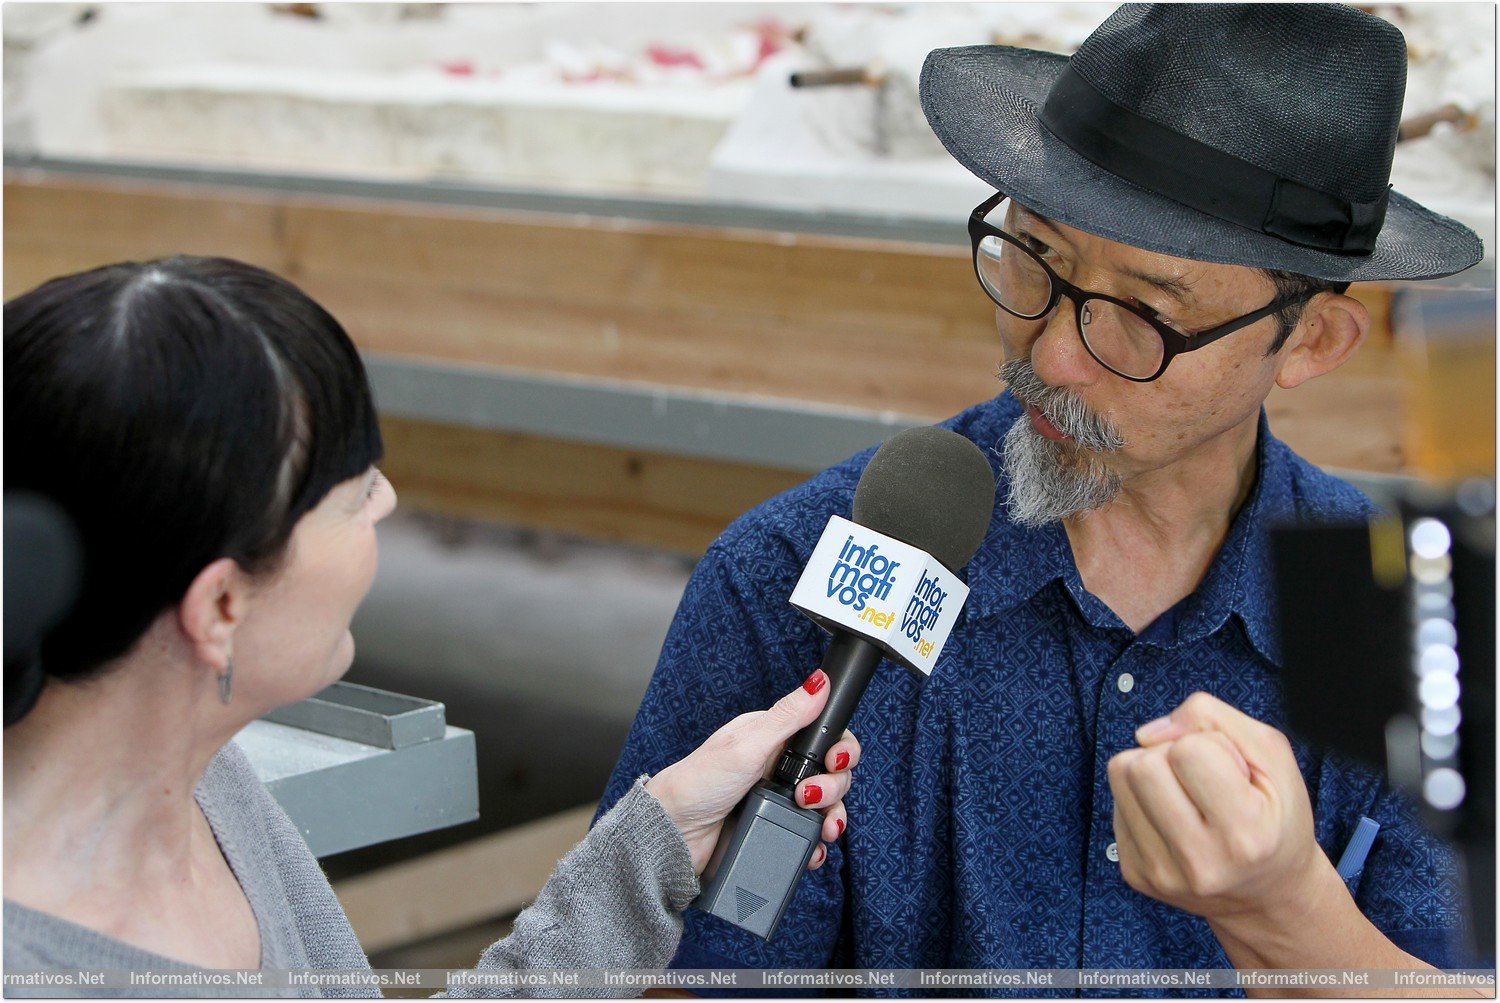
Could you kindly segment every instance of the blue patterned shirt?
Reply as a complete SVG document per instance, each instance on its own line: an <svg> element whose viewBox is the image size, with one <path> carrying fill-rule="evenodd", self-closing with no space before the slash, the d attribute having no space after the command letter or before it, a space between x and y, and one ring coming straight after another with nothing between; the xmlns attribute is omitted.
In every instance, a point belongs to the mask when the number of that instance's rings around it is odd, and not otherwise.
<svg viewBox="0 0 1500 1003"><path fill-rule="evenodd" d="M1257 480L1199 588L1137 635L1083 585L1062 525L1025 529L1007 518L1003 477L989 533L965 572L971 596L932 674L926 681L890 661L881 664L850 725L865 750L846 801L849 826L822 868L805 876L773 940L766 942L694 909L687 912L677 968L1228 968L1230 963L1204 920L1130 889L1116 863L1107 762L1135 743L1134 730L1201 689L1274 726L1283 721L1267 526L1281 520L1349 522L1375 511L1365 495L1300 459L1272 435L1261 415ZM711 546L690 580L600 811L612 805L637 776L670 765L739 713L767 707L818 666L827 638L787 600L830 514L849 515L855 486L873 450L857 455L743 515ZM1318 843L1337 862L1362 814L1383 826L1362 871L1349 881L1359 907L1397 945L1437 965L1452 965L1460 917L1455 862L1448 850L1416 824L1409 800L1392 793L1378 775L1293 740L1314 808ZM1007 393L943 423L980 445L1000 473L996 448L1021 410Z"/></svg>

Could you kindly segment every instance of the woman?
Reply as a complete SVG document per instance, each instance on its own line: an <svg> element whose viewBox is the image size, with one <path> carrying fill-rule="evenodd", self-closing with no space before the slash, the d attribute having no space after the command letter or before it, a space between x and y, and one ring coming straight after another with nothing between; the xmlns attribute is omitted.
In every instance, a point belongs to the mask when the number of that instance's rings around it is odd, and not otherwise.
<svg viewBox="0 0 1500 1003"><path fill-rule="evenodd" d="M376 468L382 440L357 351L337 322L295 287L260 269L224 259L175 258L144 264L120 264L54 280L9 302L4 309L6 488L34 490L61 503L81 532L87 571L74 610L44 641L35 667L6 688L4 851L6 968L158 969L172 967L349 969L369 965L309 848L229 740L249 721L319 691L346 672L354 656L349 624L376 571L375 527L395 506L395 493ZM772 709L731 721L689 757L640 782L565 859L512 935L484 952L479 967L660 967L672 957L686 908L728 811L761 775L787 738L814 719L828 696L821 669ZM860 747L848 734L829 753L830 773L799 784L798 802L825 811L824 839L841 836L847 820L841 801Z"/></svg>

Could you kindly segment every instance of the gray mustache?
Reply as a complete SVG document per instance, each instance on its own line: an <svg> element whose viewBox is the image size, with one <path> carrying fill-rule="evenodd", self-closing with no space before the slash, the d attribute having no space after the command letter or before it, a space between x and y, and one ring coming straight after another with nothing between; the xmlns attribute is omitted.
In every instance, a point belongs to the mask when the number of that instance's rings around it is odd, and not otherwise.
<svg viewBox="0 0 1500 1003"><path fill-rule="evenodd" d="M1074 393L1064 388L1050 386L1039 379L1027 358L1017 358L1004 363L999 370L999 375L1016 399L1039 409L1058 430L1071 437L1079 447L1096 451L1114 451L1126 445L1123 436L1111 422L1094 412Z"/></svg>

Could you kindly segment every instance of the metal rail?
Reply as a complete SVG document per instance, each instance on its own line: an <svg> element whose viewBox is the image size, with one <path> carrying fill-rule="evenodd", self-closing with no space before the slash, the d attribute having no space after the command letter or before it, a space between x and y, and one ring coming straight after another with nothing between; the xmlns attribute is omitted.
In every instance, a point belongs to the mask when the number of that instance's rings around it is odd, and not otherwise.
<svg viewBox="0 0 1500 1003"><path fill-rule="evenodd" d="M343 197L498 210L596 217L711 228L795 233L967 247L968 238L962 218L949 222L913 217L803 211L727 202L642 196L617 196L477 184L445 179L403 180L245 170L135 161L108 161L49 158L7 151L3 160L6 171L36 171L54 175L245 189L280 194Z"/></svg>
<svg viewBox="0 0 1500 1003"><path fill-rule="evenodd" d="M478 818L477 764L473 732L446 725L443 705L354 684L337 683L308 700L280 709L242 729L235 738L261 779L302 833L315 855L320 857L472 821Z"/></svg>
<svg viewBox="0 0 1500 1003"><path fill-rule="evenodd" d="M865 411L788 399L742 396L649 384L609 383L565 376L520 372L493 367L432 362L418 358L371 353L364 358L378 408L382 413L484 430L527 433L613 446L796 470L817 471L910 427L929 423L926 419L889 412Z"/></svg>

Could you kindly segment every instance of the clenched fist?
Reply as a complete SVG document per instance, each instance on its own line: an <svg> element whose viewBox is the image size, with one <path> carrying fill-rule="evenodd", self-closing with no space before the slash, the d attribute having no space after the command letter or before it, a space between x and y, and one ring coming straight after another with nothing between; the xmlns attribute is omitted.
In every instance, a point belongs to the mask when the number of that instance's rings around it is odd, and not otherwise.
<svg viewBox="0 0 1500 1003"><path fill-rule="evenodd" d="M1122 875L1131 886L1149 896L1211 920L1227 920L1250 913L1280 912L1279 907L1325 881L1332 866L1315 841L1313 815L1307 791L1286 736L1201 691L1192 695L1167 717L1148 723L1136 732L1141 746L1113 756L1107 769L1115 800L1114 825Z"/></svg>

